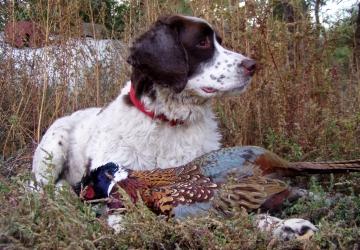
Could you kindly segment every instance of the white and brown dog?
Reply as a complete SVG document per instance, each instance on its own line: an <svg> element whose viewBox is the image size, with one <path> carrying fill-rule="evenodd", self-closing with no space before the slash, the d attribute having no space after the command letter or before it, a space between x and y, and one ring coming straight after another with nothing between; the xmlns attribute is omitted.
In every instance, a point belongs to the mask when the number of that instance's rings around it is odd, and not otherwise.
<svg viewBox="0 0 360 250"><path fill-rule="evenodd" d="M219 148L221 139L214 113L211 109L211 99L216 96L240 94L247 88L256 68L255 61L235 52L226 49L221 46L221 40L210 24L201 18L175 15L161 18L146 32L133 43L128 61L132 66L131 82L127 83L117 98L105 108L90 108L78 111L70 115L56 120L44 135L34 154L33 171L38 182L44 184L52 180L56 182L65 180L71 185L78 184L87 169L93 170L109 162L131 169L140 170L181 166L204 154ZM297 233L299 225L294 225L293 231ZM108 222L114 226L117 219Z"/></svg>
<svg viewBox="0 0 360 250"><path fill-rule="evenodd" d="M211 109L210 101L212 97L243 92L248 85L255 70L255 61L237 53L227 50L220 45L221 40L209 23L199 18L175 15L159 19L151 28L134 42L128 61L132 66L131 82L126 85L116 99L105 108L91 108L79 111L55 121L45 134L35 152L33 163L33 172L40 183L48 183L49 177L56 181L65 180L73 185L80 181L86 168L94 169L109 162L113 162L131 169L146 169L175 167L185 164L197 157L220 147L220 136L214 114Z"/></svg>

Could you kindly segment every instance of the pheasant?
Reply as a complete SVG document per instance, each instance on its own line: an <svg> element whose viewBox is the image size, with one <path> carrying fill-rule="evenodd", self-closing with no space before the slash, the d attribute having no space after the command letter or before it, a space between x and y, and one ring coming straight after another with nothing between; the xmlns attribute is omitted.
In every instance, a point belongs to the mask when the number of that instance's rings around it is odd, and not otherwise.
<svg viewBox="0 0 360 250"><path fill-rule="evenodd" d="M112 163L106 164L86 174L78 186L77 191L81 198L85 200L100 199L110 197L107 205L110 212L123 206L121 193L118 188L123 189L135 204L140 197L149 209L156 213L181 218L189 216L203 214L212 209L224 214L230 214L235 207L242 207L250 211L259 209L266 211L277 209L287 200L293 200L304 194L300 189L289 186L282 177L299 175L307 173L326 173L356 171L360 171L360 159L356 160L332 162L288 162L275 154L263 148L254 146L241 147L225 148L205 154L184 166L172 168L141 171L133 171ZM316 227L309 222L299 219L283 221L274 217L260 216L257 225L268 231L270 226L277 224L274 234L285 234L288 238L289 230L280 230L289 226L290 222L290 231L297 231L295 237L305 234L307 230L316 231ZM302 225L298 229L296 224Z"/></svg>

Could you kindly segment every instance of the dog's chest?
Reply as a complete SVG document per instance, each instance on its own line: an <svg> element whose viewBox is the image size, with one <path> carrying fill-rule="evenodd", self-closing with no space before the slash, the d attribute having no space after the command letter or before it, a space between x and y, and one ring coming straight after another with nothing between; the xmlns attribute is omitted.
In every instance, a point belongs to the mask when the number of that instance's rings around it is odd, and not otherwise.
<svg viewBox="0 0 360 250"><path fill-rule="evenodd" d="M202 121L196 123L173 126L159 121L152 120L137 111L131 110L127 114L130 119L121 121L114 126L107 123L98 126L93 137L88 144L87 154L92 160L92 167L100 166L109 162L113 162L132 169L141 169L166 168L184 165L197 157L220 147L220 135L217 131L217 123L212 117L206 118Z"/></svg>
<svg viewBox="0 0 360 250"><path fill-rule="evenodd" d="M175 128L155 129L147 142L138 147L139 155L143 155L144 159L148 159L151 163L151 167L147 167L146 164L136 164L134 165L140 168L154 168L154 167L165 168L180 166L185 164L191 161L195 158L206 153L219 148L219 136L216 131L207 126L198 126L182 128L181 125Z"/></svg>

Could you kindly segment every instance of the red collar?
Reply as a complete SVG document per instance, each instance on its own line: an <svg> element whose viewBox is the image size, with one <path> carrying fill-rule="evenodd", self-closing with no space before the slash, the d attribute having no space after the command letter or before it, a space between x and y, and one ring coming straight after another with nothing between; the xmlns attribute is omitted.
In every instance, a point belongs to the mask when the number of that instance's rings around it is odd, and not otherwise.
<svg viewBox="0 0 360 250"><path fill-rule="evenodd" d="M180 120L171 120L167 118L164 114L161 114L155 115L155 112L146 110L145 106L144 105L140 100L136 98L135 91L135 90L132 84L131 84L129 96L132 103L135 107L149 117L153 119L157 119L170 124L170 126L173 126L180 125L184 124L184 121Z"/></svg>

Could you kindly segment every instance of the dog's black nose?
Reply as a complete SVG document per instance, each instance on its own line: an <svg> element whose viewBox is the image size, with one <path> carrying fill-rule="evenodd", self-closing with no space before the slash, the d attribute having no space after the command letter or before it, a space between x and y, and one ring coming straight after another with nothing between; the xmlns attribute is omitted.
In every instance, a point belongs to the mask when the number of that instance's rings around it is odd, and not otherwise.
<svg viewBox="0 0 360 250"><path fill-rule="evenodd" d="M244 59L241 63L240 65L245 68L245 74L252 76L253 76L256 70L256 61L251 59Z"/></svg>

